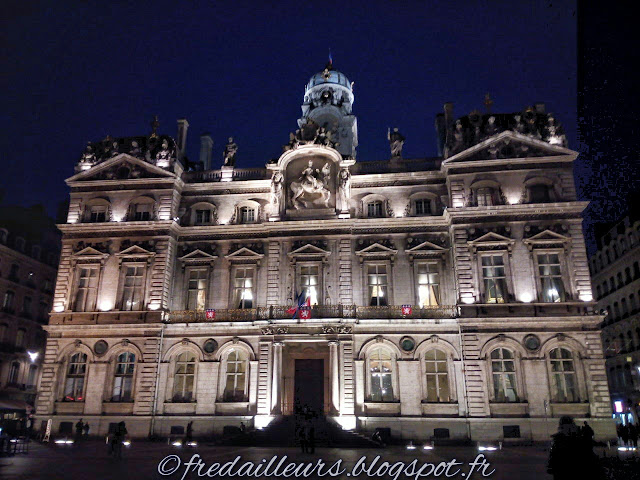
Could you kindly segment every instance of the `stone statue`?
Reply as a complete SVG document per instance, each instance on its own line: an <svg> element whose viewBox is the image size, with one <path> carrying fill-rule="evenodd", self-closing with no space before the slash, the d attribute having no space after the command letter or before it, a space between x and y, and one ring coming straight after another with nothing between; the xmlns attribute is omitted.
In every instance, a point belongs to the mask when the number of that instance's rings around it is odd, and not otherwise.
<svg viewBox="0 0 640 480"><path fill-rule="evenodd" d="M168 167L170 163L171 159L172 153L169 148L169 143L165 138L162 142L160 150L156 153L155 157L156 165L164 167Z"/></svg>
<svg viewBox="0 0 640 480"><path fill-rule="evenodd" d="M224 160L224 166L235 166L235 159L238 148L237 144L233 141L233 137L229 137L228 142L226 146L223 154Z"/></svg>
<svg viewBox="0 0 640 480"><path fill-rule="evenodd" d="M465 149L465 144L463 127L461 121L458 119L455 124L455 128L453 134L453 140L452 144L449 148L447 153L447 157L457 154Z"/></svg>
<svg viewBox="0 0 640 480"><path fill-rule="evenodd" d="M298 146L299 140L298 138L299 130L297 130L296 133L290 132L289 137L289 143L283 146L283 151L295 150Z"/></svg>
<svg viewBox="0 0 640 480"><path fill-rule="evenodd" d="M399 132L398 128L394 128L392 133L389 129L388 132L387 137L390 143L390 147L391 153L392 158L401 158L402 154L402 150L405 139Z"/></svg>
<svg viewBox="0 0 640 480"><path fill-rule="evenodd" d="M89 143L86 147L84 152L81 158L81 162L85 163L89 163L92 164L96 162L96 156L93 148Z"/></svg>
<svg viewBox="0 0 640 480"><path fill-rule="evenodd" d="M131 147L129 153L132 156L139 158L142 156L142 151L137 141L136 142L135 140L131 142Z"/></svg>
<svg viewBox="0 0 640 480"><path fill-rule="evenodd" d="M273 173L271 184L271 196L272 214L277 216L280 212L280 206L282 202L283 183L284 179L283 174L279 170Z"/></svg>
<svg viewBox="0 0 640 480"><path fill-rule="evenodd" d="M498 132L498 128L496 124L495 123L496 119L493 115L488 118L488 119L487 123L484 128L485 134L486 137L490 137L494 135Z"/></svg>
<svg viewBox="0 0 640 480"><path fill-rule="evenodd" d="M514 131L520 134L526 134L526 127L522 121L522 119L521 115L515 115L514 118L515 122L516 122L513 128Z"/></svg>
<svg viewBox="0 0 640 480"><path fill-rule="evenodd" d="M342 212L347 212L349 209L349 202L351 194L350 192L351 182L351 174L347 168L343 168L340 172L339 177L339 189L340 207Z"/></svg>
<svg viewBox="0 0 640 480"><path fill-rule="evenodd" d="M330 191L328 187L331 166L327 161L320 171L313 167L313 161L309 159L308 166L302 171L298 180L292 182L289 186L291 193L291 202L294 208L298 210L304 207L313 205L318 199L324 208L329 208Z"/></svg>
<svg viewBox="0 0 640 480"><path fill-rule="evenodd" d="M117 141L113 141L110 146L109 155L109 157L113 157L118 155L119 153L119 145Z"/></svg>

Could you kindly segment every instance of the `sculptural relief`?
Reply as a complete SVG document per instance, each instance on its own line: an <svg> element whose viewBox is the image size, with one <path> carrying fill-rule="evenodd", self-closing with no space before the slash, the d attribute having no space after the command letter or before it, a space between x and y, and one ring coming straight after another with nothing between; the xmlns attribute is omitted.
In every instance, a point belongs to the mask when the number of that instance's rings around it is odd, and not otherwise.
<svg viewBox="0 0 640 480"><path fill-rule="evenodd" d="M344 213L349 212L349 202L351 195L351 174L347 168L343 168L340 172L339 177L339 188L338 188L340 203L340 210Z"/></svg>
<svg viewBox="0 0 640 480"><path fill-rule="evenodd" d="M314 167L313 160L310 159L306 168L304 168L298 178L290 183L289 187L291 204L294 209L299 210L303 208L318 207L328 208L331 193L329 186L331 167L330 163L325 161L323 165L320 169Z"/></svg>
<svg viewBox="0 0 640 480"><path fill-rule="evenodd" d="M272 177L271 184L271 206L273 215L279 215L282 202L283 186L284 178L281 171L275 171Z"/></svg>

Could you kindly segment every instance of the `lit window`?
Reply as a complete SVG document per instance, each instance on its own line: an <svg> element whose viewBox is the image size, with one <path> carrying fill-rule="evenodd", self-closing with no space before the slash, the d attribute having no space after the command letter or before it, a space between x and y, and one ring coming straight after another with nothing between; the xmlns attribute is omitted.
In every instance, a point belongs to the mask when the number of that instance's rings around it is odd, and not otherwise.
<svg viewBox="0 0 640 480"><path fill-rule="evenodd" d="M74 307L75 311L93 311L95 308L97 296L98 276L98 267L79 267L78 284Z"/></svg>
<svg viewBox="0 0 640 480"><path fill-rule="evenodd" d="M117 358L114 379L113 393L111 401L116 402L127 402L132 400L133 377L135 368L135 354L128 352L123 352Z"/></svg>
<svg viewBox="0 0 640 480"><path fill-rule="evenodd" d="M433 349L425 352L425 364L427 391L427 402L450 402L450 397L448 375L447 360L446 353L438 349Z"/></svg>
<svg viewBox="0 0 640 480"><path fill-rule="evenodd" d="M209 224L211 221L211 211L209 210L196 210L195 215L195 224L198 225Z"/></svg>
<svg viewBox="0 0 640 480"><path fill-rule="evenodd" d="M18 381L19 372L20 368L20 364L17 362L12 362L11 365L9 373L8 382L10 384L16 384Z"/></svg>
<svg viewBox="0 0 640 480"><path fill-rule="evenodd" d="M374 201L367 203L367 216L371 218L378 218L383 217L383 202L381 201Z"/></svg>
<svg viewBox="0 0 640 480"><path fill-rule="evenodd" d="M559 403L574 402L579 401L577 391L576 374L572 354L568 349L562 348L552 349L549 355L550 359L552 379L552 400Z"/></svg>
<svg viewBox="0 0 640 480"><path fill-rule="evenodd" d="M389 402L394 401L392 377L392 357L386 348L375 348L371 353L369 359L370 378L371 388L370 393L371 401L376 402Z"/></svg>
<svg viewBox="0 0 640 480"><path fill-rule="evenodd" d="M245 357L241 351L232 351L227 358L226 382L223 396L224 401L235 402L246 401L245 388L246 384L247 362Z"/></svg>
<svg viewBox="0 0 640 480"><path fill-rule="evenodd" d="M141 310L143 301L144 287L143 289L144 267L140 265L129 265L124 267L124 273L122 295L122 310L132 311L135 310Z"/></svg>
<svg viewBox="0 0 640 480"><path fill-rule="evenodd" d="M431 200L429 199L418 199L414 201L414 207L415 215L419 216L428 215L432 215Z"/></svg>
<svg viewBox="0 0 640 480"><path fill-rule="evenodd" d="M89 221L93 223L100 222L106 222L107 207L104 205L92 205L90 209Z"/></svg>
<svg viewBox="0 0 640 480"><path fill-rule="evenodd" d="M187 310L204 310L206 301L207 275L207 269L193 269L189 271L188 285L187 300Z"/></svg>
<svg viewBox="0 0 640 480"><path fill-rule="evenodd" d="M30 365L28 374L27 383L27 388L30 389L35 388L37 369L39 368L35 365Z"/></svg>
<svg viewBox="0 0 640 480"><path fill-rule="evenodd" d="M244 224L253 223L255 222L255 209L251 207L242 207L238 210L240 210L240 223Z"/></svg>
<svg viewBox="0 0 640 480"><path fill-rule="evenodd" d="M437 263L417 263L418 277L417 281L418 285L418 303L420 307L431 306L436 306L440 304L440 287L438 267Z"/></svg>
<svg viewBox="0 0 640 480"><path fill-rule="evenodd" d="M13 304L15 296L15 293L12 291L6 291L5 294L3 304L3 308L6 310L10 310L13 308Z"/></svg>
<svg viewBox="0 0 640 480"><path fill-rule="evenodd" d="M559 256L557 253L537 254L539 276L541 287L541 301L546 302L561 302L565 301L565 294L560 265Z"/></svg>
<svg viewBox="0 0 640 480"><path fill-rule="evenodd" d="M247 266L237 266L235 272L234 281L233 304L235 307L240 309L247 308L253 308L254 297L253 290L253 283L254 271L253 267Z"/></svg>
<svg viewBox="0 0 640 480"><path fill-rule="evenodd" d="M493 194L493 189L489 187L484 187L476 189L476 194L477 206L490 206L494 205Z"/></svg>
<svg viewBox="0 0 640 480"><path fill-rule="evenodd" d="M87 368L87 355L83 353L76 353L70 357L67 369L64 394L64 401L84 401L84 387Z"/></svg>
<svg viewBox="0 0 640 480"><path fill-rule="evenodd" d="M494 394L494 400L497 402L517 402L515 367L515 363L513 354L510 350L503 348L499 348L491 351L491 367L493 380Z"/></svg>
<svg viewBox="0 0 640 480"><path fill-rule="evenodd" d="M482 271L485 293L485 299L486 303L505 303L507 299L507 292L505 270L503 255L488 255L482 257Z"/></svg>
<svg viewBox="0 0 640 480"><path fill-rule="evenodd" d="M176 358L174 381L173 398L173 402L191 402L193 398L195 374L195 364L196 360L194 355L188 352L184 352Z"/></svg>
<svg viewBox="0 0 640 480"><path fill-rule="evenodd" d="M310 298L310 305L317 305L319 298L319 267L315 265L309 266L300 266L300 282L301 290L303 294L303 298Z"/></svg>
<svg viewBox="0 0 640 480"><path fill-rule="evenodd" d="M369 299L369 306L384 306L388 305L388 284L387 269L385 264L369 264L367 267L367 279Z"/></svg>

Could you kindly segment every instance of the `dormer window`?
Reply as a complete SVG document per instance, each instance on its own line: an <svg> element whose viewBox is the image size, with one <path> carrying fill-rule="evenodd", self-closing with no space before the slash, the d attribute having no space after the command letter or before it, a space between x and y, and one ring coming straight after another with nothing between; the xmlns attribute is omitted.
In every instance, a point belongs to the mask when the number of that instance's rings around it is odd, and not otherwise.
<svg viewBox="0 0 640 480"><path fill-rule="evenodd" d="M15 247L18 251L23 252L24 252L25 246L25 239L21 237L17 237L15 241Z"/></svg>
<svg viewBox="0 0 640 480"><path fill-rule="evenodd" d="M93 223L102 222L106 222L107 207L104 205L92 205L90 209L89 221Z"/></svg>
<svg viewBox="0 0 640 480"><path fill-rule="evenodd" d="M246 224L255 223L256 219L256 215L255 208L246 206L239 208L239 220L241 224Z"/></svg>
<svg viewBox="0 0 640 480"><path fill-rule="evenodd" d="M367 217L372 218L383 218L383 202L379 200L375 200L367 203Z"/></svg>
<svg viewBox="0 0 640 480"><path fill-rule="evenodd" d="M195 224L198 225L202 225L211 223L211 210L207 210L199 209L195 211Z"/></svg>
<svg viewBox="0 0 640 480"><path fill-rule="evenodd" d="M419 216L430 215L433 213L432 206L432 201L426 198L422 198L414 201L414 207L415 215Z"/></svg>
<svg viewBox="0 0 640 480"><path fill-rule="evenodd" d="M8 235L8 231L5 229L0 229L0 243L5 244L6 244Z"/></svg>
<svg viewBox="0 0 640 480"><path fill-rule="evenodd" d="M542 184L535 184L528 187L529 195L529 199L530 203L547 203L551 201L550 195L549 186Z"/></svg>
<svg viewBox="0 0 640 480"><path fill-rule="evenodd" d="M133 212L133 221L149 221L151 218L151 204L135 204Z"/></svg>
<svg viewBox="0 0 640 480"><path fill-rule="evenodd" d="M40 260L41 254L41 247L38 245L33 245L32 248L32 257L37 260Z"/></svg>
<svg viewBox="0 0 640 480"><path fill-rule="evenodd" d="M477 206L491 206L495 205L494 198L494 189L490 187L483 187L477 189L476 194Z"/></svg>

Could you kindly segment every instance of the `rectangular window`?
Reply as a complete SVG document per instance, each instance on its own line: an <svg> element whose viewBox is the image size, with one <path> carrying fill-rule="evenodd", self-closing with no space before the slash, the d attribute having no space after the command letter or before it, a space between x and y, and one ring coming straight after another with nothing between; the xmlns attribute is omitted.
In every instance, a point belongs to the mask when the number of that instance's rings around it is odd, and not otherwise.
<svg viewBox="0 0 640 480"><path fill-rule="evenodd" d="M17 348L21 348L25 346L25 342L26 330L21 328L17 330L16 339L16 346Z"/></svg>
<svg viewBox="0 0 640 480"><path fill-rule="evenodd" d="M193 269L189 270L187 300L187 310L204 310L206 301L207 277L207 269Z"/></svg>
<svg viewBox="0 0 640 480"><path fill-rule="evenodd" d="M417 263L418 304L420 307L431 306L436 306L440 304L440 285L438 267L438 263Z"/></svg>
<svg viewBox="0 0 640 480"><path fill-rule="evenodd" d="M450 397L448 375L446 353L438 349L434 349L426 352L425 357L426 380L427 390L427 402L450 402Z"/></svg>
<svg viewBox="0 0 640 480"><path fill-rule="evenodd" d="M562 277L559 256L560 255L556 253L537 254L538 271L541 288L541 301L546 302L561 302L565 301L565 292Z"/></svg>
<svg viewBox="0 0 640 480"><path fill-rule="evenodd" d="M370 217L375 218L379 218L383 216L382 211L382 202L380 201L372 201L374 202L369 202L367 205L367 216Z"/></svg>
<svg viewBox="0 0 640 480"><path fill-rule="evenodd" d="M133 311L142 309L142 305L144 292L143 284L144 272L144 267L140 265L123 265L124 273L122 292L122 310Z"/></svg>
<svg viewBox="0 0 640 480"><path fill-rule="evenodd" d="M95 309L97 297L98 277L98 267L79 267L78 282L75 301L75 311L92 311Z"/></svg>
<svg viewBox="0 0 640 480"><path fill-rule="evenodd" d="M28 376L27 381L27 388L35 388L37 369L38 367L35 365L31 365L29 368Z"/></svg>
<svg viewBox="0 0 640 480"><path fill-rule="evenodd" d="M419 200L415 200L415 214L419 216L424 215L429 215L432 213L431 210L431 200L427 199L417 199Z"/></svg>
<svg viewBox="0 0 640 480"><path fill-rule="evenodd" d="M482 257L482 274L484 286L485 300L486 303L505 303L507 300L507 288L504 261L502 254L497 255L487 255Z"/></svg>
<svg viewBox="0 0 640 480"><path fill-rule="evenodd" d="M247 308L253 308L254 302L254 294L253 290L254 280L254 266L238 266L235 271L234 280L233 302L234 308L244 309Z"/></svg>
<svg viewBox="0 0 640 480"><path fill-rule="evenodd" d="M546 185L533 185L529 187L529 193L530 203L545 203L550 201L549 187Z"/></svg>
<svg viewBox="0 0 640 480"><path fill-rule="evenodd" d="M494 205L493 198L493 189L486 187L476 189L477 202L477 206L490 206Z"/></svg>
<svg viewBox="0 0 640 480"><path fill-rule="evenodd" d="M209 210L196 210L196 218L195 222L197 225L208 224L210 223L211 219L211 211Z"/></svg>
<svg viewBox="0 0 640 480"><path fill-rule="evenodd" d="M151 219L152 204L150 203L135 204L134 215L134 221L147 221Z"/></svg>
<svg viewBox="0 0 640 480"><path fill-rule="evenodd" d="M12 309L15 296L14 292L12 291L7 291L5 294L3 304L3 308L6 309Z"/></svg>
<svg viewBox="0 0 640 480"><path fill-rule="evenodd" d="M384 264L369 264L365 267L367 268L368 302L369 306L388 306L388 285L387 266Z"/></svg>
<svg viewBox="0 0 640 480"><path fill-rule="evenodd" d="M300 289L303 293L303 298L310 298L310 305L318 305L320 292L319 291L319 266L315 265L300 266Z"/></svg>
<svg viewBox="0 0 640 480"><path fill-rule="evenodd" d="M99 206L92 206L90 212L90 222L105 222L106 220L106 210L107 210L106 206L101 205Z"/></svg>
<svg viewBox="0 0 640 480"><path fill-rule="evenodd" d="M250 207L241 207L240 210L240 222L244 224L250 223L254 223L255 221L255 209Z"/></svg>
<svg viewBox="0 0 640 480"><path fill-rule="evenodd" d="M112 399L113 402L127 402L132 400L133 378L135 367L135 354L128 352L118 355L114 377L114 385Z"/></svg>
<svg viewBox="0 0 640 480"><path fill-rule="evenodd" d="M26 316L30 316L32 312L32 298L28 296L24 296L26 297L23 297L23 309L22 313Z"/></svg>

